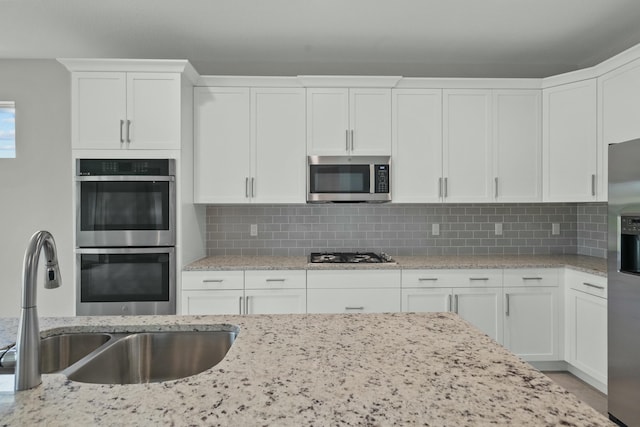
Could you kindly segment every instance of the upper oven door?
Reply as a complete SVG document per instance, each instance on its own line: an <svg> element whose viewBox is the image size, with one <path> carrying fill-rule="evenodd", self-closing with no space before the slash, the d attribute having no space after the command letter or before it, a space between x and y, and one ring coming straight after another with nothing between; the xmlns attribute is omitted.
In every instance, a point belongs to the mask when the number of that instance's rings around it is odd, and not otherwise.
<svg viewBox="0 0 640 427"><path fill-rule="evenodd" d="M78 247L148 246L175 246L175 176L77 176L76 241Z"/></svg>

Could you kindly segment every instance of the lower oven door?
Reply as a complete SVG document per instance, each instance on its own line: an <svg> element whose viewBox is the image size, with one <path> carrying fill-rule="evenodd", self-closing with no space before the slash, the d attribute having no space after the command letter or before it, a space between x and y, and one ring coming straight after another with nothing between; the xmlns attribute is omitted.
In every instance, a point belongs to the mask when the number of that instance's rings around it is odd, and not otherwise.
<svg viewBox="0 0 640 427"><path fill-rule="evenodd" d="M156 247L152 248L76 248L76 266L77 294L76 315L118 315L175 314L176 284L175 250L173 247Z"/></svg>

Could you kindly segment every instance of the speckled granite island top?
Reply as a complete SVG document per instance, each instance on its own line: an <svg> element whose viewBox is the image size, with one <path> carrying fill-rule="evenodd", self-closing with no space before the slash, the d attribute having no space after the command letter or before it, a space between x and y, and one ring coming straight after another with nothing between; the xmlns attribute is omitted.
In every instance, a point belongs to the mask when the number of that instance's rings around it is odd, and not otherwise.
<svg viewBox="0 0 640 427"><path fill-rule="evenodd" d="M263 270L286 269L429 269L496 268L537 268L568 267L594 274L606 276L606 259L579 255L488 255L484 256L394 256L395 263L369 264L309 264L307 257L249 256L212 256L201 259L190 264L185 267L185 271L220 270Z"/></svg>
<svg viewBox="0 0 640 427"><path fill-rule="evenodd" d="M532 426L601 426L612 425L606 418L452 313L391 314L207 316L107 317L43 319L41 325L45 335L67 331L129 331L171 329L193 330L238 327L238 337L223 361L203 373L179 380L137 385L99 385L70 382L61 374L43 375L43 384L32 390L0 396L0 425L18 426L27 425L75 426L104 425L222 425L227 426L382 425L475 426L479 425ZM16 319L0 319L0 347L16 332Z"/></svg>

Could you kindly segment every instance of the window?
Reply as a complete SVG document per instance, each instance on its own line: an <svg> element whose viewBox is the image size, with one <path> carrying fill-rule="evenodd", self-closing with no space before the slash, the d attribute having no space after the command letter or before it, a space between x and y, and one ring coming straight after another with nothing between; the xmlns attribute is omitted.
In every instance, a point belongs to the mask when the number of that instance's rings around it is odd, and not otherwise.
<svg viewBox="0 0 640 427"><path fill-rule="evenodd" d="M16 158L15 135L15 102L8 102L0 101L0 158Z"/></svg>

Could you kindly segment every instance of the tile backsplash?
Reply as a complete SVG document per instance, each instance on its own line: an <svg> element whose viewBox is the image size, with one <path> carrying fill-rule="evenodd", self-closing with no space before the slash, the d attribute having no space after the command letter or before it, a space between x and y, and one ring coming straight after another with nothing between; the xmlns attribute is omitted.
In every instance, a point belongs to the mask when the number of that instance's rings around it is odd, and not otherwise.
<svg viewBox="0 0 640 427"><path fill-rule="evenodd" d="M293 256L306 255L311 251L352 250L383 251L393 255L472 255L495 254L570 254L575 253L606 257L606 204L546 203L520 204L321 204L240 206L234 205L215 205L207 207L207 255L276 255ZM552 222L560 225L559 235L552 235ZM250 224L257 224L257 236L250 236ZM439 235L433 235L433 224L439 224ZM502 224L502 235L496 235L496 224Z"/></svg>
<svg viewBox="0 0 640 427"><path fill-rule="evenodd" d="M590 203L588 204L579 204L577 207L577 253L583 255L588 255L602 258L606 258L607 244L607 203Z"/></svg>

